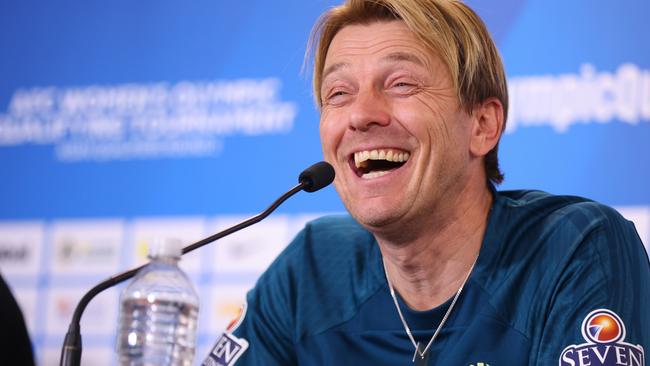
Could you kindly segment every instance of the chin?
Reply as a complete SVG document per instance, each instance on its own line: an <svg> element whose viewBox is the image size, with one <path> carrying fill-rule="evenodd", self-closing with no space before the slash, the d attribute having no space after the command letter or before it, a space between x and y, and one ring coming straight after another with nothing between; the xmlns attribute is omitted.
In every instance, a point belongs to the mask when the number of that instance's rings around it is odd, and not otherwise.
<svg viewBox="0 0 650 366"><path fill-rule="evenodd" d="M374 233L382 231L389 228L398 222L400 216L393 210L382 210L374 208L368 208L352 210L349 207L348 210L354 219L368 230Z"/></svg>
<svg viewBox="0 0 650 366"><path fill-rule="evenodd" d="M360 224L373 233L382 231L389 228L400 221L404 217L408 210L408 205L403 202L410 201L407 196L399 195L395 192L390 192L390 194L383 193L377 196L372 196L365 192L345 190L340 190L341 186L337 185L335 180L335 185L347 210L354 219Z"/></svg>

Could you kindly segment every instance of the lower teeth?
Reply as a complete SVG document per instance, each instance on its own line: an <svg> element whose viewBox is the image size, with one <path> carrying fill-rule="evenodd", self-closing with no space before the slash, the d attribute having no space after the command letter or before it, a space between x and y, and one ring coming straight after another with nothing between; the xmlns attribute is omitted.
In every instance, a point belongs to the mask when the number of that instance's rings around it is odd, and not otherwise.
<svg viewBox="0 0 650 366"><path fill-rule="evenodd" d="M379 177L385 175L389 173L389 171L373 171L362 175L362 178L365 179L371 179Z"/></svg>

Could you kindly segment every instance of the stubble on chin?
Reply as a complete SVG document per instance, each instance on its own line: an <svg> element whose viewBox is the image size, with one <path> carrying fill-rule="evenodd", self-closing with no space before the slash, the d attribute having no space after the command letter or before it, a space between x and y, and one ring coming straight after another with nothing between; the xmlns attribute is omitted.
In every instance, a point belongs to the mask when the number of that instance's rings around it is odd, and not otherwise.
<svg viewBox="0 0 650 366"><path fill-rule="evenodd" d="M376 235L382 236L387 235L394 236L394 232L403 233L403 225L399 222L403 219L404 213L400 211L404 208L400 207L381 208L369 206L370 207L359 207L363 204L355 203L360 206L352 207L356 204L350 203L345 203L346 207L351 216L361 225L367 230Z"/></svg>

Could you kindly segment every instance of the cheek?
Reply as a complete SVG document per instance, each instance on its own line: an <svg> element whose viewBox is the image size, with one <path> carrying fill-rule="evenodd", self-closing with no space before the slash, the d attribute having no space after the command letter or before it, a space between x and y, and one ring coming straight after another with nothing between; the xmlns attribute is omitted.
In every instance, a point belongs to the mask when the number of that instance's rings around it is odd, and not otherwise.
<svg viewBox="0 0 650 366"><path fill-rule="evenodd" d="M447 135L446 129L445 116L436 105L432 105L431 101L421 98L415 97L394 107L395 118L400 124L418 143L428 145L434 144Z"/></svg>
<svg viewBox="0 0 650 366"><path fill-rule="evenodd" d="M322 146L322 150L326 157L334 157L335 155L336 148L340 139L341 132L337 129L337 125L332 118L328 118L327 114L323 114L321 117L320 126L319 124L321 142Z"/></svg>
<svg viewBox="0 0 650 366"><path fill-rule="evenodd" d="M426 111L421 113L426 116L427 125L426 127L429 135L434 145L452 145L445 148L449 148L465 146L468 141L469 134L471 130L470 116L462 110L456 98L452 96L444 95L437 98L421 98L422 106Z"/></svg>

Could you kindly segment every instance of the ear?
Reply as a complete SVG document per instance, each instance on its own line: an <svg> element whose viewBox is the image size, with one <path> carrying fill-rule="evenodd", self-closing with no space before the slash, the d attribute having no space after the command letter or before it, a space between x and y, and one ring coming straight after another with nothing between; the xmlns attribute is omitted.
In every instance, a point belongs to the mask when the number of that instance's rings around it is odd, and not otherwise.
<svg viewBox="0 0 650 366"><path fill-rule="evenodd" d="M496 146L503 131L504 123L504 111L502 103L497 98L489 98L473 108L472 119L473 123L472 132L470 143L470 153L476 157L481 157L485 155Z"/></svg>

